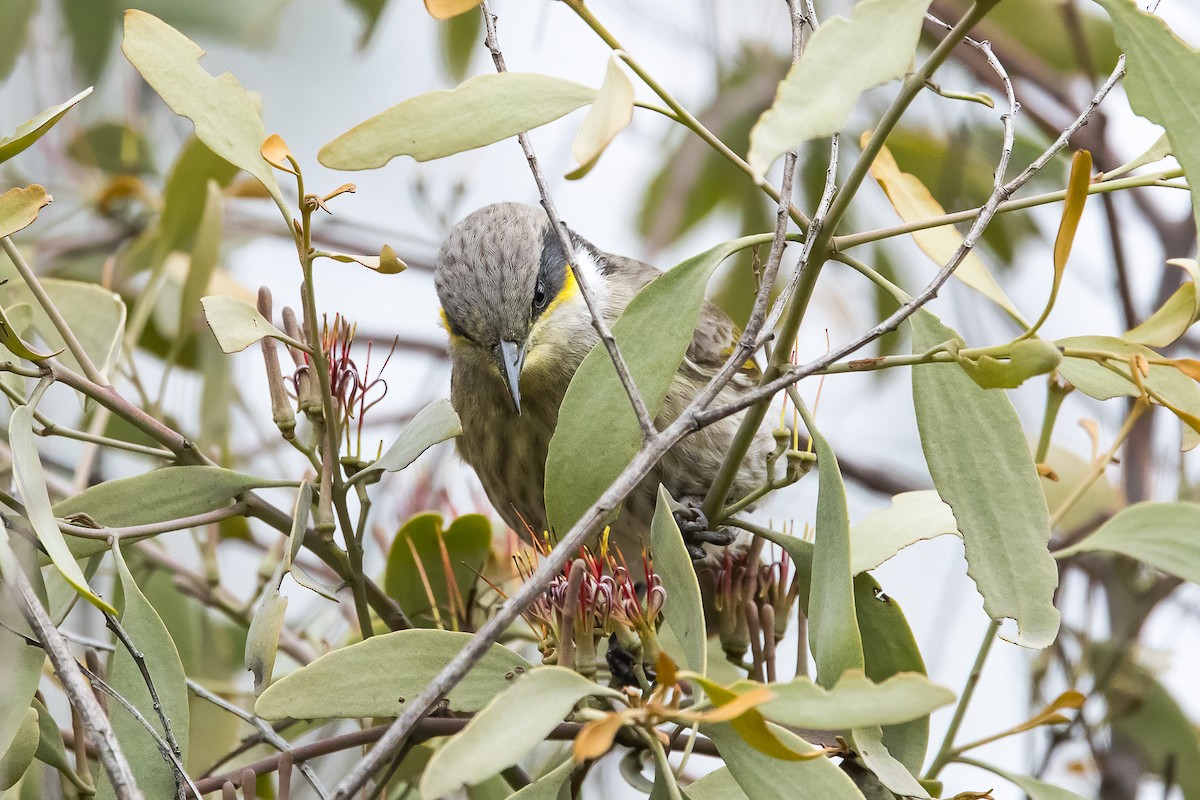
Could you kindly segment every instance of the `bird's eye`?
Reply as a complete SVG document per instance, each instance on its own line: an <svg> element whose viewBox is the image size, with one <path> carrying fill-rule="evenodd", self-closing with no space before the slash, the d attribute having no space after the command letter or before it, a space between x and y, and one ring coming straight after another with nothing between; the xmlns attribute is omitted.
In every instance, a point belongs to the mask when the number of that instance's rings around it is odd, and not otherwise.
<svg viewBox="0 0 1200 800"><path fill-rule="evenodd" d="M548 300L545 284L543 280L539 279L536 284L533 300L533 307L535 312L540 312L546 307Z"/></svg>

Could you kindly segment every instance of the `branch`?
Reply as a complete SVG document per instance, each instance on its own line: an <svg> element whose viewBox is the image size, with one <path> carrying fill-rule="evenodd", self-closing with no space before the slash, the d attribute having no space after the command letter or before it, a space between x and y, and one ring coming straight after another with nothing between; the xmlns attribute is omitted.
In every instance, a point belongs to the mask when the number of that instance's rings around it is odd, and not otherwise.
<svg viewBox="0 0 1200 800"><path fill-rule="evenodd" d="M519 133L518 139L541 197L541 202L558 239L592 319L593 326L607 350L635 413L644 439L652 437L656 431L655 425L631 375L628 365L620 351L593 293L586 276L577 264L576 253L566 229L557 213L543 173L526 133ZM489 48L497 73L503 73L507 71L503 55L498 44L495 25L497 17L492 12L488 0L483 0L481 7L486 29L485 45Z"/></svg>

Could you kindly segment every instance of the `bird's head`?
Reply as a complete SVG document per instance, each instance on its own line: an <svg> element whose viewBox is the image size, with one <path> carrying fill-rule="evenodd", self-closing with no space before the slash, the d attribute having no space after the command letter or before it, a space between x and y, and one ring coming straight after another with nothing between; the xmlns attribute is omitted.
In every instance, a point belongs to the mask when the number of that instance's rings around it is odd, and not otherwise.
<svg viewBox="0 0 1200 800"><path fill-rule="evenodd" d="M455 360L466 359L489 370L494 367L507 387L518 415L521 407L521 378L528 382L554 377L568 381L579 361L595 340L587 310L557 236L542 208L515 203L497 203L475 211L453 227L436 258L435 283ZM578 267L595 274L600 254L578 235L569 232ZM598 279L588 282L603 303L603 282Z"/></svg>

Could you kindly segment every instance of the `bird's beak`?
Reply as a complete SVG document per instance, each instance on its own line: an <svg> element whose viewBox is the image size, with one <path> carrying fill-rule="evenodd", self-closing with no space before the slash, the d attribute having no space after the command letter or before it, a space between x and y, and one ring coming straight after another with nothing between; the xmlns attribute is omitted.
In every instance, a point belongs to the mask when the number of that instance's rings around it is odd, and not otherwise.
<svg viewBox="0 0 1200 800"><path fill-rule="evenodd" d="M501 340L495 349L494 353L500 373L510 392L518 415L521 410L519 379L525 356L525 345L510 341Z"/></svg>

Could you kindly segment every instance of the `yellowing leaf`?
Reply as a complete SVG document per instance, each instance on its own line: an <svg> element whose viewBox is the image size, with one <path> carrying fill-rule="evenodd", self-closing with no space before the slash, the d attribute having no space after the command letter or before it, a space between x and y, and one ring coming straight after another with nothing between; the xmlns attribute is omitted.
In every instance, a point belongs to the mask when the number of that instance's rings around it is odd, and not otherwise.
<svg viewBox="0 0 1200 800"><path fill-rule="evenodd" d="M805 760L819 758L825 755L824 751L819 749L803 752L791 749L771 731L761 713L751 708L744 709L736 717L729 720L728 724L746 744L764 754L780 760L791 761ZM719 709L738 700L738 695L732 691L698 675L690 674L689 678L701 686L715 706Z"/></svg>
<svg viewBox="0 0 1200 800"><path fill-rule="evenodd" d="M596 163L605 149L617 134L631 122L634 108L634 86L620 65L620 58L615 54L610 57L605 79L572 145L572 153L579 166L565 177L575 180L584 177Z"/></svg>
<svg viewBox="0 0 1200 800"><path fill-rule="evenodd" d="M294 175L298 174L292 163L293 156L285 141L279 135L273 133L265 139L260 147L260 152L264 160L273 167L284 172Z"/></svg>
<svg viewBox="0 0 1200 800"><path fill-rule="evenodd" d="M611 749L614 740L624 723L624 715L617 713L610 713L600 719L593 720L584 725L576 736L573 745L573 755L576 762L580 763L601 757Z"/></svg>
<svg viewBox="0 0 1200 800"><path fill-rule="evenodd" d="M437 20L446 20L467 12L479 5L480 0L425 0L425 6L429 14Z"/></svg>
<svg viewBox="0 0 1200 800"><path fill-rule="evenodd" d="M19 125L12 136L0 139L0 164L25 150L49 130L74 105L92 93L92 86L63 103L45 110L29 120Z"/></svg>
<svg viewBox="0 0 1200 800"><path fill-rule="evenodd" d="M8 236L21 230L35 221L41 208L52 202L52 198L41 185L34 184L24 188L15 187L0 195L0 237Z"/></svg>
<svg viewBox="0 0 1200 800"><path fill-rule="evenodd" d="M899 216L907 223L945 215L945 211L920 180L913 175L902 172L888 149L883 147L873 163L870 171L882 187ZM1024 328L1030 327L1015 306L1000 287L979 257L971 251L953 273L960 281L992 300ZM914 232L912 236L920 248L939 266L948 263L962 243L962 237L953 226L947 225ZM863 134L864 143L869 134Z"/></svg>
<svg viewBox="0 0 1200 800"><path fill-rule="evenodd" d="M1053 256L1055 274L1051 298L1051 305L1056 296L1075 236L1087 199L1091 176L1092 157L1089 151L1081 150L1076 152L1073 158L1060 225L1055 242Z"/></svg>
<svg viewBox="0 0 1200 800"><path fill-rule="evenodd" d="M356 263L380 274L388 275L397 274L407 269L407 265L397 257L393 248L385 244L382 248L379 256L358 255L337 253L327 254L330 259L342 263Z"/></svg>

